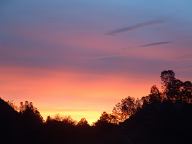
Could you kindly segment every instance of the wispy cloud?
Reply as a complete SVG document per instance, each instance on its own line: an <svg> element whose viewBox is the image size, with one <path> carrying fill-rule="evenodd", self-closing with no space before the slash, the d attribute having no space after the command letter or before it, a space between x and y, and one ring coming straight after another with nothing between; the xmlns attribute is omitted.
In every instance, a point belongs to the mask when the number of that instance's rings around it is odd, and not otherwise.
<svg viewBox="0 0 192 144"><path fill-rule="evenodd" d="M152 20L154 21L149 21L135 24L135 25L130 26L117 29L107 32L106 35L114 35L120 33L129 31L144 27L149 26L160 24L165 22L162 20Z"/></svg>
<svg viewBox="0 0 192 144"><path fill-rule="evenodd" d="M148 43L140 46L143 47L150 47L159 45L163 45L170 44L172 42L170 41L161 41L159 42Z"/></svg>

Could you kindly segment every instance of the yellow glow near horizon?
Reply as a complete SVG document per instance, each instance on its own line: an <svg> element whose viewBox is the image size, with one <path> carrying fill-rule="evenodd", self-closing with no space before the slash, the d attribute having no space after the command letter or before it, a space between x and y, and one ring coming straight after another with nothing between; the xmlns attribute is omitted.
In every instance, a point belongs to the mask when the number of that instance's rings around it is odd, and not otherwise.
<svg viewBox="0 0 192 144"><path fill-rule="evenodd" d="M91 111L81 110L83 111L79 110L75 111L63 110L57 111L59 110L55 111L46 111L42 110L41 113L41 114L43 117L45 121L47 118L47 116L51 116L53 118L58 115L62 117L70 116L72 119L78 122L80 120L82 119L80 118L86 118L89 124L91 125L98 120L101 114L101 112L95 111Z"/></svg>

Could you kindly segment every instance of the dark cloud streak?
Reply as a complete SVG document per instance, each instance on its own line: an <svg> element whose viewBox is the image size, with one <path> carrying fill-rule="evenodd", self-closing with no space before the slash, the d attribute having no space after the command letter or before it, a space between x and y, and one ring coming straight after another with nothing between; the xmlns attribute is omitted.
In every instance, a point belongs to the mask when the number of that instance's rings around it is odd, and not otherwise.
<svg viewBox="0 0 192 144"><path fill-rule="evenodd" d="M155 42L142 45L140 46L143 47L150 47L159 45L163 45L170 44L172 42L170 41L162 41L160 42Z"/></svg>
<svg viewBox="0 0 192 144"><path fill-rule="evenodd" d="M120 33L129 31L144 27L149 26L160 24L164 22L163 20L155 20L151 21L139 23L136 24L131 26L118 29L114 30L111 31L106 33L106 35L114 35Z"/></svg>

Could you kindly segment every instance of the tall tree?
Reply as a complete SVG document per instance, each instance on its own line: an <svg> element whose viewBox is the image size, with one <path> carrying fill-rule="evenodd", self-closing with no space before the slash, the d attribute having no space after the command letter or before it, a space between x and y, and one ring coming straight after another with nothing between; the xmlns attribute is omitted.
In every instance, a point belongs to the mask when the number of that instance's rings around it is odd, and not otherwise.
<svg viewBox="0 0 192 144"><path fill-rule="evenodd" d="M87 122L86 118L81 118L81 119L77 124L78 127L89 127L88 120Z"/></svg>
<svg viewBox="0 0 192 144"><path fill-rule="evenodd" d="M175 73L171 70L166 70L168 71L163 71L162 70L161 75L162 85L164 98L165 96L168 100L173 101L177 100L181 100L181 96L180 89L182 85L182 81L179 80L175 78Z"/></svg>
<svg viewBox="0 0 192 144"><path fill-rule="evenodd" d="M159 90L156 85L153 85L151 88L151 90L149 96L149 103L156 103L161 102L161 94Z"/></svg>
<svg viewBox="0 0 192 144"><path fill-rule="evenodd" d="M191 103L192 103L192 82L190 81L185 81L183 84L183 86L181 90L182 90L182 100L183 98L186 102Z"/></svg>
<svg viewBox="0 0 192 144"><path fill-rule="evenodd" d="M26 125L32 128L41 125L43 123L43 119L36 107L34 107L32 102L25 101L25 103L21 102L20 105L20 114L23 121Z"/></svg>
<svg viewBox="0 0 192 144"><path fill-rule="evenodd" d="M135 99L132 97L128 96L128 97L121 100L121 102L117 103L113 109L112 114L116 116L116 119L120 122L124 121L125 120L132 115L135 114L136 110L137 112L138 105L136 105L140 103L137 103Z"/></svg>
<svg viewBox="0 0 192 144"><path fill-rule="evenodd" d="M191 103L192 97L192 83L189 81L183 82L180 80L175 78L175 73L171 70L167 70L169 71L165 71L161 72L161 78L162 82L163 92L164 97L166 97L169 101L176 102L174 101L180 102L184 102Z"/></svg>

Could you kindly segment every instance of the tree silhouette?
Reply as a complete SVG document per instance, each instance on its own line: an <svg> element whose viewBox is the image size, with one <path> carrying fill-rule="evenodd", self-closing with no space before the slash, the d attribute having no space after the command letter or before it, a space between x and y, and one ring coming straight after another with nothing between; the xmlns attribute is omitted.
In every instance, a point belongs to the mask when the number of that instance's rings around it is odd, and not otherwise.
<svg viewBox="0 0 192 144"><path fill-rule="evenodd" d="M115 116L112 114L108 114L108 113L104 111L101 115L99 119L94 123L94 126L101 127L108 127L118 123L118 121L116 117L117 116Z"/></svg>
<svg viewBox="0 0 192 144"><path fill-rule="evenodd" d="M112 114L117 117L115 118L120 122L124 121L125 120L136 112L138 107L140 107L139 103L137 102L136 101L133 97L128 96L128 97L121 100L121 102L117 103L113 109Z"/></svg>
<svg viewBox="0 0 192 144"><path fill-rule="evenodd" d="M172 83L173 80L175 80L175 74L173 70L168 70L166 71L167 70L161 72L161 76L160 76L162 81L162 85L166 88L163 89L166 89L169 84Z"/></svg>
<svg viewBox="0 0 192 144"><path fill-rule="evenodd" d="M176 78L175 77L175 73L171 70L167 70L169 71L165 71L161 72L161 76L163 91L163 97L169 101L174 102L184 102L189 103L191 102L192 94L192 83L189 81L183 82L180 80Z"/></svg>
<svg viewBox="0 0 192 144"><path fill-rule="evenodd" d="M0 98L0 143L11 143L9 144L19 143L19 134L22 134L20 128L19 115L17 111L7 102ZM21 132L21 133L17 133L20 132Z"/></svg>
<svg viewBox="0 0 192 144"><path fill-rule="evenodd" d="M151 88L151 90L149 96L149 103L158 103L162 101L161 94L161 93L157 87L155 86L157 85L153 85Z"/></svg>
<svg viewBox="0 0 192 144"><path fill-rule="evenodd" d="M185 102L186 101L188 103L192 103L192 82L188 81L186 81L183 83L183 87L181 88L182 98L182 100L183 98Z"/></svg>
<svg viewBox="0 0 192 144"><path fill-rule="evenodd" d="M81 119L77 124L78 127L89 127L88 121L84 118L81 118Z"/></svg>
<svg viewBox="0 0 192 144"><path fill-rule="evenodd" d="M39 128L43 123L43 118L40 114L40 112L36 109L38 108L34 107L32 102L25 101L25 103L21 102L20 105L20 110L19 112L21 120L24 126L32 130L35 130Z"/></svg>
<svg viewBox="0 0 192 144"><path fill-rule="evenodd" d="M75 126L77 122L74 120L69 116L65 117L62 119L63 124L71 126Z"/></svg>
<svg viewBox="0 0 192 144"><path fill-rule="evenodd" d="M166 71L162 71L161 74L162 85L164 97L166 98L170 101L176 101L181 100L180 89L181 85L182 87L182 82L179 80L175 78L175 74L172 70L168 70Z"/></svg>

